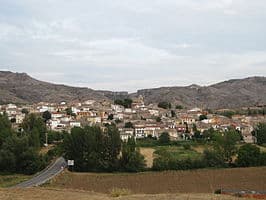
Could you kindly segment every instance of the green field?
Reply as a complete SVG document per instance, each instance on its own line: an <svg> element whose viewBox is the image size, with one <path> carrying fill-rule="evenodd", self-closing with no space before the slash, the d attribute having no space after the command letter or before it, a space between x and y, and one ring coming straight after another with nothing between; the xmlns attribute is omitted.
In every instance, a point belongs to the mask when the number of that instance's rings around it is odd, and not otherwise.
<svg viewBox="0 0 266 200"><path fill-rule="evenodd" d="M195 159L200 157L202 155L193 149L185 149L184 147L180 146L160 146L162 147L158 147L154 148L156 149L154 153L156 155L170 157L180 160L187 159Z"/></svg>
<svg viewBox="0 0 266 200"><path fill-rule="evenodd" d="M0 188L5 188L13 186L19 183L27 180L31 178L31 176L16 174L0 174Z"/></svg>

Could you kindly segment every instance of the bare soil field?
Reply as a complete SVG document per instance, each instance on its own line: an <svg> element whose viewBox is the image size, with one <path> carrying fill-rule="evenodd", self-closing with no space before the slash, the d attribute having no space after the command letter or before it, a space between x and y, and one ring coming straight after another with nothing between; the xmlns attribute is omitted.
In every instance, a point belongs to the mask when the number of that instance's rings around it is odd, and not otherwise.
<svg viewBox="0 0 266 200"><path fill-rule="evenodd" d="M110 200L114 199L125 200L169 200L167 199L176 200L233 200L244 200L243 198L239 198L235 197L222 195L204 194L168 194L146 195L142 194L121 196L117 198L112 197L110 194L100 194L86 191L76 190L57 189L39 188L32 188L30 189L0 189L0 199L3 200Z"/></svg>
<svg viewBox="0 0 266 200"><path fill-rule="evenodd" d="M154 156L153 154L155 150L154 148L140 148L140 152L143 156L144 155L146 162L147 167L150 168L152 167L153 163Z"/></svg>
<svg viewBox="0 0 266 200"><path fill-rule="evenodd" d="M100 193L109 193L114 188L124 188L129 190L136 194L182 193L212 193L217 189L226 189L247 190L266 191L266 167L259 167L255 168L245 168L223 169L208 169L188 171L177 171L155 172L150 172L134 174L113 174L79 173L71 173L67 171L57 177L46 186L56 188L65 188L92 191Z"/></svg>

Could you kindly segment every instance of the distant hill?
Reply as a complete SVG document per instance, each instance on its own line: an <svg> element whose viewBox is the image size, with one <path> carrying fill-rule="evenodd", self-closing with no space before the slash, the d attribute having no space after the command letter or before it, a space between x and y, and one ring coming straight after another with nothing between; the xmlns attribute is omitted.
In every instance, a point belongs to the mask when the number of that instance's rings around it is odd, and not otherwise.
<svg viewBox="0 0 266 200"><path fill-rule="evenodd" d="M204 87L199 86L194 84L190 86L182 87L164 87L160 88L139 90L139 91L131 96L135 96L142 95L147 103L156 103L160 101L167 101L172 103L175 105L182 105L190 108L195 106L200 107L213 109L224 108L234 108L250 106L261 105L266 105L266 77L249 77L251 78L239 79L235 79Z"/></svg>
<svg viewBox="0 0 266 200"><path fill-rule="evenodd" d="M31 103L46 102L75 101L81 101L90 99L97 100L109 100L111 101L117 98L135 97L142 95L146 103L157 103L161 101L166 101L170 102L174 105L182 105L186 107L201 107L214 109L221 108L234 108L246 106L262 105L266 105L266 77L253 77L242 79L231 80L212 85L206 87L202 87L194 84L186 87L166 87L140 90L135 93L130 95L126 92L122 92L100 91L87 88L73 87L45 82L37 80L24 73L16 73L5 71L0 71L0 103Z"/></svg>
<svg viewBox="0 0 266 200"><path fill-rule="evenodd" d="M25 73L16 73L0 71L0 103L7 103L11 102L16 103L27 103L50 102L71 101L80 100L80 101L89 99L96 100L108 100L112 96L112 92L107 92L109 97L105 96L105 91L97 91L87 88L72 87L64 85L53 84L37 80L31 77Z"/></svg>

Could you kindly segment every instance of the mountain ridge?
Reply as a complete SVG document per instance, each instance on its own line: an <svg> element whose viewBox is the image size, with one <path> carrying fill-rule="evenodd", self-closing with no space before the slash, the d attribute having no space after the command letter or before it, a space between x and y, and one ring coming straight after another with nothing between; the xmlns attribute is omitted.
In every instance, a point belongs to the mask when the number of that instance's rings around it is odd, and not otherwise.
<svg viewBox="0 0 266 200"><path fill-rule="evenodd" d="M0 103L36 103L44 101L44 102L77 101L84 101L89 99L96 100L103 100L112 101L117 98L133 98L142 95L146 103L157 103L161 101L168 101L175 105L182 105L186 107L200 107L213 109L224 108L233 108L258 105L259 104L266 105L266 77L262 76L255 76L242 79L232 79L207 86L202 86L194 84L187 86L182 86L162 87L147 89L142 89L130 94L127 92L117 92L102 90L94 90L90 88L82 87L75 87L62 84L55 84L35 79L30 76L26 73L16 73L9 71L0 71Z"/></svg>

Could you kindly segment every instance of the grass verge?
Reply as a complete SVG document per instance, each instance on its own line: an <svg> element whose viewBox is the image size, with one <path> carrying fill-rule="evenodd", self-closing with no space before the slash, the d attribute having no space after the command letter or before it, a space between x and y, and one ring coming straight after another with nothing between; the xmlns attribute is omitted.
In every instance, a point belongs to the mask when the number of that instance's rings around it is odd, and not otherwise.
<svg viewBox="0 0 266 200"><path fill-rule="evenodd" d="M5 188L13 186L17 184L25 181L31 178L32 177L27 175L13 174L3 174L1 175L0 176L0 188Z"/></svg>

